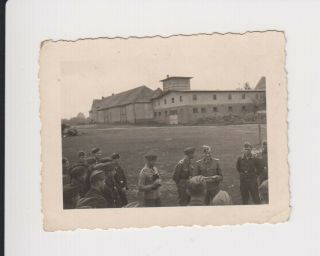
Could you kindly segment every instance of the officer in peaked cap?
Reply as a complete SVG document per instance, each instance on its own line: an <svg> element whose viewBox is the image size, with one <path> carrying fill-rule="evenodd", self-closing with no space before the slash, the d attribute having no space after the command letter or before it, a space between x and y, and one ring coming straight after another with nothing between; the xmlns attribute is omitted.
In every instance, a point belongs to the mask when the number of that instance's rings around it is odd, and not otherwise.
<svg viewBox="0 0 320 256"><path fill-rule="evenodd" d="M117 208L122 207L122 206L119 193L119 189L120 189L117 184L115 178L116 171L115 169L115 165L111 162L107 162L109 163L103 163L103 165L101 169L105 172L106 177L105 184L104 195L108 203L108 207L113 208Z"/></svg>
<svg viewBox="0 0 320 256"><path fill-rule="evenodd" d="M142 169L139 174L139 179L138 186L139 190L143 195L143 196L141 204L146 207L160 207L161 205L160 192L160 188L162 184L162 183L159 172L155 165L156 163L157 158L157 154L153 151L152 150L150 151L144 155L146 161L145 165Z"/></svg>
<svg viewBox="0 0 320 256"><path fill-rule="evenodd" d="M127 179L125 173L123 169L120 165L119 163L120 155L119 153L113 153L111 156L113 164L115 165L115 169L116 173L114 177L115 177L115 180L119 189L119 194L122 206L124 206L128 204L128 202L126 192L128 190Z"/></svg>
<svg viewBox="0 0 320 256"><path fill-rule="evenodd" d="M74 164L70 169L71 184L79 187L80 193L80 197L83 197L88 190L89 189L86 183L87 174L88 170L88 166L84 164Z"/></svg>
<svg viewBox="0 0 320 256"><path fill-rule="evenodd" d="M205 199L205 205L209 205L212 200L219 191L220 189L220 182L222 181L223 177L222 172L220 167L220 163L219 159L213 157L212 155L212 151L211 147L207 145L203 145L202 150L203 148L203 158L197 161L196 166L196 172L195 170L196 175L201 175L205 177L206 179L207 193Z"/></svg>
<svg viewBox="0 0 320 256"><path fill-rule="evenodd" d="M174 170L173 180L174 180L177 186L178 195L179 201L179 205L184 206L188 205L188 204L190 200L190 196L187 192L187 183L189 179L193 176L194 168L192 161L194 157L195 149L194 147L188 147L184 149L185 157L178 162Z"/></svg>
<svg viewBox="0 0 320 256"><path fill-rule="evenodd" d="M261 164L258 158L253 157L252 152L252 145L248 142L244 142L244 151L243 155L239 157L237 161L236 168L240 175L240 191L242 199L242 203L246 205L249 201L250 195L254 204L259 204L260 202L258 187L258 182L257 178L261 171Z"/></svg>
<svg viewBox="0 0 320 256"><path fill-rule="evenodd" d="M77 207L78 208L107 208L108 206L107 200L104 196L105 183L105 179L106 179L104 171L96 170L94 171L93 171L90 177L91 188L90 189L83 198L79 200Z"/></svg>

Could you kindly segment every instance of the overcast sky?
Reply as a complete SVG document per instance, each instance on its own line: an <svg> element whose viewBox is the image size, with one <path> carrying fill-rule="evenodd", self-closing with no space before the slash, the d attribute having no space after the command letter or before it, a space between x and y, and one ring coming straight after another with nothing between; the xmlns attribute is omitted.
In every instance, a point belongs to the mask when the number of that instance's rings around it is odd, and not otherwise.
<svg viewBox="0 0 320 256"><path fill-rule="evenodd" d="M76 42L68 42L59 47L60 65L59 78L62 88L62 118L69 118L83 112L87 117L93 99L99 98L143 85L155 89L163 85L158 81L165 78L167 74L171 76L192 76L191 89L235 89L243 86L246 81L253 87L263 75L267 77L267 87L270 82L276 83L278 75L283 71L279 64L284 58L284 37L281 33L272 32L268 33L250 33L243 35L235 35L231 34L221 35L176 36L168 38L145 38L81 40Z"/></svg>

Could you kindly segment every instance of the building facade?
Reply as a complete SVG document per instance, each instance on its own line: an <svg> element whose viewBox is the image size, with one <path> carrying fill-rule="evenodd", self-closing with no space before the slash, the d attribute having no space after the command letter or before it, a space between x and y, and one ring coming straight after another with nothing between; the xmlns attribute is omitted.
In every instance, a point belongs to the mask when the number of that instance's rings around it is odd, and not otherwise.
<svg viewBox="0 0 320 256"><path fill-rule="evenodd" d="M192 124L201 119L230 115L242 115L255 112L266 109L266 96L265 83L266 79L263 76L258 83L258 88L247 90L191 90L190 83L191 77L168 77L160 81L163 83L163 90L158 89L154 91L145 86L140 87L99 100L94 100L90 112L90 117L94 123L133 123L153 122L171 124Z"/></svg>

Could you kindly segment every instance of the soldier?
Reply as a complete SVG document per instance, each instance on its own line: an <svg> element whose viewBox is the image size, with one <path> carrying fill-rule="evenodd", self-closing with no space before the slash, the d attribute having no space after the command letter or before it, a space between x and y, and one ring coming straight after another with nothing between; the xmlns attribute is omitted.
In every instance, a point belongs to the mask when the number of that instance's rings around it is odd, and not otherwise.
<svg viewBox="0 0 320 256"><path fill-rule="evenodd" d="M124 206L128 204L128 202L126 192L128 190L127 179L123 169L122 168L119 163L120 155L119 153L113 153L111 156L113 164L115 165L115 169L116 173L114 177L117 184L120 198L122 206Z"/></svg>
<svg viewBox="0 0 320 256"><path fill-rule="evenodd" d="M188 205L190 198L190 197L187 192L187 181L193 176L194 168L192 164L192 160L194 157L195 148L193 147L189 147L184 150L185 155L186 155L183 159L179 161L175 168L174 172L173 179L177 186L179 200L179 204L180 206L184 206Z"/></svg>
<svg viewBox="0 0 320 256"><path fill-rule="evenodd" d="M80 199L77 205L77 208L107 208L108 206L107 200L105 198L103 194L105 187L105 174L104 172L99 170L94 170L96 171L93 171L90 177L90 182L91 186L90 190L86 193L84 197Z"/></svg>
<svg viewBox="0 0 320 256"><path fill-rule="evenodd" d="M96 160L96 163L100 163L101 155L102 157L102 152L100 148L93 148L91 151L92 156L94 156Z"/></svg>
<svg viewBox="0 0 320 256"><path fill-rule="evenodd" d="M159 173L155 165L157 158L157 156L152 150L145 155L146 164L140 172L139 177L138 188L139 186L139 191L143 193L143 205L146 207L161 207L160 192L161 181Z"/></svg>
<svg viewBox="0 0 320 256"><path fill-rule="evenodd" d="M253 201L255 205L260 203L258 187L258 183L257 178L260 173L260 164L259 159L252 156L252 145L247 141L244 145L244 151L243 155L239 157L237 161L236 168L240 175L240 190L243 204L247 205L249 201L250 194Z"/></svg>
<svg viewBox="0 0 320 256"><path fill-rule="evenodd" d="M188 206L203 206L205 205L206 189L206 182L204 177L202 176L194 176L187 181L187 191L190 196L190 200L188 204Z"/></svg>
<svg viewBox="0 0 320 256"><path fill-rule="evenodd" d="M71 184L68 184L63 187L63 209L73 209L76 207L77 203L80 198L79 190L79 186Z"/></svg>
<svg viewBox="0 0 320 256"><path fill-rule="evenodd" d="M96 159L93 157L87 157L86 159L86 163L88 167L86 182L88 188L90 188L91 184L90 183L90 177L93 171L94 171L94 167L96 164Z"/></svg>
<svg viewBox="0 0 320 256"><path fill-rule="evenodd" d="M205 145L203 147L203 151L204 157L201 159L197 161L196 170L196 175L201 175L205 177L207 187L207 191L205 199L205 205L209 205L212 200L216 194L217 194L220 189L220 182L221 182L223 178L222 173L220 166L219 159L215 158L212 157L212 152L210 147Z"/></svg>
<svg viewBox="0 0 320 256"><path fill-rule="evenodd" d="M62 160L63 177L63 185L69 184L71 179L70 178L70 173L69 171L70 167L70 163L68 159L69 158L63 157Z"/></svg>
<svg viewBox="0 0 320 256"><path fill-rule="evenodd" d="M106 177L105 183L106 183L105 189L104 191L104 195L108 203L108 207L111 208L117 208L122 207L122 206L117 185L114 177L116 173L114 164L111 162L107 162L109 163L104 163L102 164L103 166L102 170L104 170Z"/></svg>
<svg viewBox="0 0 320 256"><path fill-rule="evenodd" d="M71 183L73 186L77 186L79 189L80 198L81 197L83 197L89 189L86 183L87 171L88 167L86 165L80 164L78 164L71 167L70 171Z"/></svg>
<svg viewBox="0 0 320 256"><path fill-rule="evenodd" d="M87 164L86 157L86 153L83 151L79 151L78 154L78 163L83 164Z"/></svg>

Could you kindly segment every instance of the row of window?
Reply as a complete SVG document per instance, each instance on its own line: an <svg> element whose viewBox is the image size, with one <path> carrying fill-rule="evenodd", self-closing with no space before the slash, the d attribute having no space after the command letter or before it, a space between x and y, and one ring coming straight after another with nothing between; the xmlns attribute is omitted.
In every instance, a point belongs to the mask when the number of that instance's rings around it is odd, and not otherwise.
<svg viewBox="0 0 320 256"><path fill-rule="evenodd" d="M198 97L197 94L193 94L192 97L193 100L196 101L197 101ZM242 95L241 93L241 97L244 101L246 99L246 95L244 92ZM217 100L217 94L213 94L212 97L213 100ZM228 94L228 99L231 100L232 100L232 94ZM181 96L179 96L179 101L182 102L183 102L183 97ZM175 103L175 98L173 98L175 97L171 98L171 103ZM255 95L256 99L259 99L259 95L258 93ZM262 94L260 94L260 99L263 99L264 97L264 95ZM164 104L167 104L167 99L164 99ZM160 105L160 99L158 102L158 105Z"/></svg>
<svg viewBox="0 0 320 256"><path fill-rule="evenodd" d="M199 113L199 109L201 113L207 113L207 108L203 108L205 107L201 108L193 108L192 110L194 114L195 114ZM168 116L168 112L171 115L177 114L177 111L175 110L171 110L170 112L166 111L164 113L165 116ZM218 107L212 107L211 111L216 113L220 111L219 110ZM157 116L161 117L162 113L160 112L154 112L154 116L157 117ZM228 106L228 110L229 112L233 112L233 108L232 106ZM246 106L243 106L241 107L242 111L246 111L247 110ZM180 109L180 113L182 114L183 110L184 109Z"/></svg>

